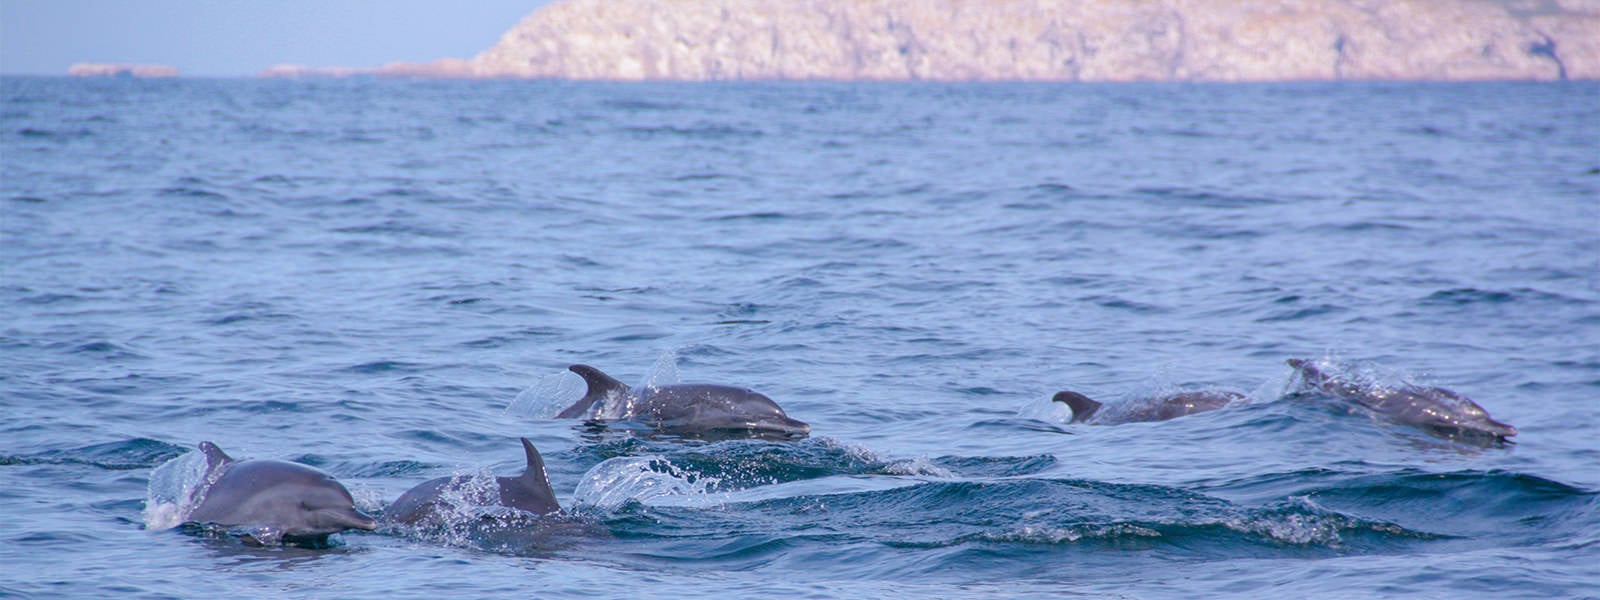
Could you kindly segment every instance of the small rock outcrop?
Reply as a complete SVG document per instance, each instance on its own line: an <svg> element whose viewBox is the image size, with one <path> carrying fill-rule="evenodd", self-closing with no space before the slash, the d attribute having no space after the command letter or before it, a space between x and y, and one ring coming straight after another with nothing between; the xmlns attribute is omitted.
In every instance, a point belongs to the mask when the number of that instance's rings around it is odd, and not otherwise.
<svg viewBox="0 0 1600 600"><path fill-rule="evenodd" d="M69 68L68 75L78 77L126 77L155 78L176 77L180 74L177 68L164 65L141 64L101 63L75 63Z"/></svg>
<svg viewBox="0 0 1600 600"><path fill-rule="evenodd" d="M269 78L302 78L368 76L392 77L445 78L471 78L477 76L473 63L467 60L447 58L425 63L416 63L394 62L375 68L333 67L315 67L299 65L273 65L259 72L256 77Z"/></svg>

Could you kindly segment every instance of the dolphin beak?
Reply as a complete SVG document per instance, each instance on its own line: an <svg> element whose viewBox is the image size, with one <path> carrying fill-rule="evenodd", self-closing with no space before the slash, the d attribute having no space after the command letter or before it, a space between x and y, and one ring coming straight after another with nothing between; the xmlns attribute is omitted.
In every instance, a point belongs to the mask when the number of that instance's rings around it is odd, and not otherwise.
<svg viewBox="0 0 1600 600"><path fill-rule="evenodd" d="M810 425L802 421L784 416L758 423L757 430L770 432L779 436L794 438L808 436L811 430Z"/></svg>
<svg viewBox="0 0 1600 600"><path fill-rule="evenodd" d="M1486 419L1487 428L1490 432L1503 437L1511 437L1517 435L1517 431L1514 426L1496 421L1492 419Z"/></svg>
<svg viewBox="0 0 1600 600"><path fill-rule="evenodd" d="M358 529L368 531L376 530L378 526L376 520L352 507L347 509L333 509L322 511L324 517L333 525L343 529Z"/></svg>

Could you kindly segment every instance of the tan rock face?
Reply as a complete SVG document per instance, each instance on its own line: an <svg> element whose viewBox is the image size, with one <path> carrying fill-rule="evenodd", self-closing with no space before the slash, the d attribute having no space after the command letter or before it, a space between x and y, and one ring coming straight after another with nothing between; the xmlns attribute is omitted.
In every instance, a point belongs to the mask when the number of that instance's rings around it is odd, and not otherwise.
<svg viewBox="0 0 1600 600"><path fill-rule="evenodd" d="M809 79L1050 80L1083 81L1192 80L1223 81L1365 79L1544 79L1600 77L1600 3L1593 0L1306 0L1275 2L1230 0L566 0L532 13L469 64L452 63L443 71L459 76L640 80Z"/></svg>

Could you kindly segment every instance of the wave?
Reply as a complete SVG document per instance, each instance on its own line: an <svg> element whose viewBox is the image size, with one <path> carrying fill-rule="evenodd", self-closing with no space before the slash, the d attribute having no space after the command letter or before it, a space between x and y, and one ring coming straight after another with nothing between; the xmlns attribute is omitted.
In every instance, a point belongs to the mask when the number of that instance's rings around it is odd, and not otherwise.
<svg viewBox="0 0 1600 600"><path fill-rule="evenodd" d="M1533 475L1503 471L1465 471L1434 473L1405 468L1398 472L1358 477L1329 485L1311 486L1300 492L1308 501L1337 510L1431 529L1445 535L1468 536L1547 535L1541 528L1559 530L1580 530L1592 528L1600 514L1600 492L1586 490Z"/></svg>
<svg viewBox="0 0 1600 600"><path fill-rule="evenodd" d="M720 551L730 546L785 548L813 543L864 543L911 550L986 548L1005 554L1011 546L1156 550L1176 557L1206 560L1247 556L1278 557L1300 553L1309 557L1417 551L1418 545L1437 543L1496 546L1564 540L1594 528L1600 516L1597 493L1533 475L1499 471L1428 472L1412 469L1379 474L1320 468L1263 475L1217 485L1179 486L1036 477L1056 463L1053 457L947 457L917 461L885 461L859 449L820 440L812 445L730 442L653 455L647 442L630 443L629 456L608 459L587 474L575 497L620 537L661 541L664 545L643 552L680 552L668 542L685 535L726 539L726 543L694 544L703 553L676 559L727 559Z"/></svg>
<svg viewBox="0 0 1600 600"><path fill-rule="evenodd" d="M202 187L186 185L179 185L160 189L159 194L165 197L182 198L187 198L222 201L231 199L228 195L222 193L209 190Z"/></svg>
<svg viewBox="0 0 1600 600"><path fill-rule="evenodd" d="M1169 487L1073 480L1028 479L999 481L888 481L885 488L702 505L684 502L623 504L604 514L604 523L638 555L674 561L732 561L737 569L784 557L787 561L818 553L834 555L847 547L869 552L880 569L905 568L922 574L954 568L971 569L978 554L993 562L1046 553L1137 551L1177 560L1214 560L1243 557L1315 557L1416 551L1417 546L1450 537L1291 501L1266 507L1242 507L1222 500ZM845 568L833 559L829 568Z"/></svg>
<svg viewBox="0 0 1600 600"><path fill-rule="evenodd" d="M642 502L656 496L656 489L672 489L675 495L724 493L752 488L838 476L890 475L898 476L954 477L954 471L927 459L884 459L867 449L826 438L811 438L793 443L742 439L705 443L605 432L595 437L595 443L580 448L589 460L600 461L584 477L577 498L609 498L589 503L615 507L630 499ZM641 497L629 497L628 490L640 491Z"/></svg>
<svg viewBox="0 0 1600 600"><path fill-rule="evenodd" d="M751 139L766 136L765 132L759 129L731 125L711 123L699 123L691 126L683 127L672 125L648 126L626 126L621 128L622 131L639 139L650 139L658 137L712 140Z"/></svg>
<svg viewBox="0 0 1600 600"><path fill-rule="evenodd" d="M76 139L87 138L95 135L94 131L86 128L72 129L51 129L24 127L16 131L17 135L24 138L47 139Z"/></svg>
<svg viewBox="0 0 1600 600"><path fill-rule="evenodd" d="M30 454L0 455L0 465L69 464L85 465L108 470L134 470L151 468L187 452L187 448L147 438L134 438L120 441L100 443L67 449L51 450Z"/></svg>
<svg viewBox="0 0 1600 600"><path fill-rule="evenodd" d="M1531 288L1522 287L1505 290L1481 289L1468 287L1435 291L1419 301L1420 306L1454 306L1461 307L1481 305L1490 306L1515 303L1579 306L1585 306L1595 303L1590 300L1575 298Z"/></svg>
<svg viewBox="0 0 1600 600"><path fill-rule="evenodd" d="M1131 191L1138 196L1163 201L1169 201L1185 207L1226 208L1248 208L1284 204L1280 200L1264 197L1236 194L1218 191L1177 186L1171 187L1156 187L1136 187Z"/></svg>

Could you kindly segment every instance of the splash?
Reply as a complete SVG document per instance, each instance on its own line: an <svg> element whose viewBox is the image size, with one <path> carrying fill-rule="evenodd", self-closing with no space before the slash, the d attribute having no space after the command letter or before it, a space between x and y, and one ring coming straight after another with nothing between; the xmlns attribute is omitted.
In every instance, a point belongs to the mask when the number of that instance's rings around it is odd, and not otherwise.
<svg viewBox="0 0 1600 600"><path fill-rule="evenodd" d="M421 538L448 545L460 547L471 547L475 532L473 527L481 521L493 524L499 521L493 518L500 513L517 511L499 506L499 486L492 472L486 469L456 472L451 477L450 483L441 489L432 506L432 517L416 525L399 525L400 531L409 533Z"/></svg>
<svg viewBox="0 0 1600 600"><path fill-rule="evenodd" d="M613 392L595 403L590 409L587 416L590 419L605 421L617 421L626 420L634 411L637 396Z"/></svg>
<svg viewBox="0 0 1600 600"><path fill-rule="evenodd" d="M916 458L894 461L887 464L884 469L886 474L917 477L926 477L948 479L954 479L957 475L950 470L936 464L926 456L916 457Z"/></svg>
<svg viewBox="0 0 1600 600"><path fill-rule="evenodd" d="M437 509L442 520L448 522L464 522L476 519L480 516L483 508L497 506L500 502L500 487L493 472L487 469L480 469L468 472L459 472L451 476L451 482L441 490L437 498Z"/></svg>
<svg viewBox="0 0 1600 600"><path fill-rule="evenodd" d="M540 419L550 419L562 410L582 398L586 391L587 387L582 378L569 370L563 370L557 373L551 373L542 377L533 385L522 391L507 407L504 412L504 416Z"/></svg>
<svg viewBox="0 0 1600 600"><path fill-rule="evenodd" d="M584 475L574 493L574 504L611 512L631 502L647 504L666 498L690 496L709 496L709 490L719 482L719 478L688 472L659 457L620 457L607 460L597 465Z"/></svg>
<svg viewBox="0 0 1600 600"><path fill-rule="evenodd" d="M1069 424L1072 417L1072 409L1064 403L1053 401L1049 396L1040 396L1029 401L1019 408L1016 417L1058 424Z"/></svg>
<svg viewBox="0 0 1600 600"><path fill-rule="evenodd" d="M1399 393L1412 392L1420 393L1433 388L1434 383L1413 373L1364 361L1344 361L1332 356L1325 356L1310 362L1314 367L1351 394L1365 394L1380 398ZM1429 396L1432 401L1447 405L1458 411L1482 410L1466 398L1452 392ZM1291 369L1290 377L1285 385L1285 395L1290 395L1317 391L1317 387L1306 380L1301 372Z"/></svg>
<svg viewBox="0 0 1600 600"><path fill-rule="evenodd" d="M1051 545L1072 544L1087 540L1100 540L1113 541L1130 538L1160 538L1162 533L1154 529L1134 523L1114 523L1110 524L1059 526L1044 526L1024 525L1009 531L994 533L987 532L975 535L973 539L978 541L1003 543L1047 544ZM946 545L953 545L969 540L959 539Z"/></svg>
<svg viewBox="0 0 1600 600"><path fill-rule="evenodd" d="M558 372L547 374L518 394L502 413L508 417L540 419L550 419L582 398L588 389L582 377L568 370L564 369ZM658 358L649 373L636 387L658 387L680 383L677 365L678 357L676 351L666 351ZM622 396L602 399L590 408L587 419L615 420L629 414L631 397Z"/></svg>
<svg viewBox="0 0 1600 600"><path fill-rule="evenodd" d="M615 421L624 420L635 413L636 396L627 394L613 394L596 403L590 410L589 418L606 421ZM655 388L677 384L681 382L677 365L678 353L669 350L660 355L645 378L635 388Z"/></svg>
<svg viewBox="0 0 1600 600"><path fill-rule="evenodd" d="M641 382L640 387L657 387L681 383L678 367L678 353L670 350L661 354L652 367L647 377Z"/></svg>
<svg viewBox="0 0 1600 600"><path fill-rule="evenodd" d="M487 469L457 471L439 491L432 503L429 516L412 524L390 523L385 526L385 532L458 548L474 548L494 552L521 555L537 555L568 544L568 538L582 538L588 530L582 522L563 518L562 513L538 514L502 505L500 484L493 472Z"/></svg>
<svg viewBox="0 0 1600 600"><path fill-rule="evenodd" d="M1314 545L1338 548L1343 541L1340 530L1349 526L1344 520L1312 514L1284 513L1286 514L1241 516L1222 520L1219 524L1233 531L1260 536L1278 543L1303 546Z"/></svg>
<svg viewBox="0 0 1600 600"><path fill-rule="evenodd" d="M209 486L206 457L199 450L192 450L160 465L152 470L147 488L144 516L145 528L152 530L162 530L174 528L181 524L204 497L200 491Z"/></svg>

